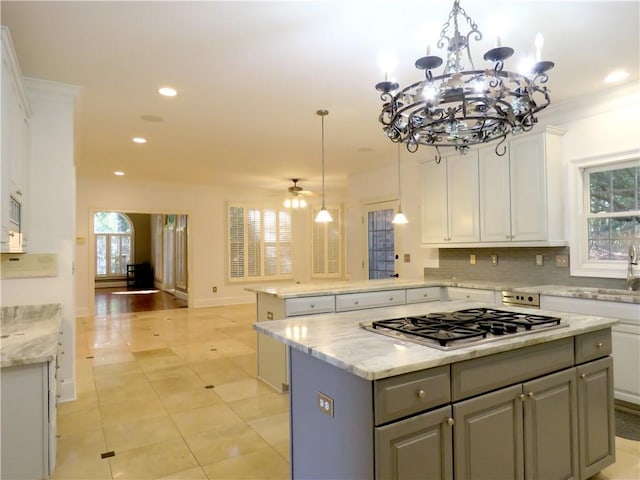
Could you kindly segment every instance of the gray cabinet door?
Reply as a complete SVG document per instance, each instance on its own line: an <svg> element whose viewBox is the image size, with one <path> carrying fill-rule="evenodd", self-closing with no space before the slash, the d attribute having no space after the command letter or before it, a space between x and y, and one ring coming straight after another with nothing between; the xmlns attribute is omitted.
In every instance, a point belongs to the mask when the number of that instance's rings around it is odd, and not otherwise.
<svg viewBox="0 0 640 480"><path fill-rule="evenodd" d="M615 430L613 384L613 360L611 356L577 367L578 381L578 421L580 440L580 465L582 478L588 478L615 461Z"/></svg>
<svg viewBox="0 0 640 480"><path fill-rule="evenodd" d="M522 393L522 386L518 384L453 405L454 431L454 467L456 478L479 480L520 480L524 478L523 441L523 403L520 397Z"/></svg>
<svg viewBox="0 0 640 480"><path fill-rule="evenodd" d="M452 447L451 406L446 406L430 412L422 414L375 429L375 462L376 480L429 480L452 479Z"/></svg>
<svg viewBox="0 0 640 480"><path fill-rule="evenodd" d="M525 478L542 480L559 479L578 479L578 438L576 376L575 369L572 368L523 384L524 402L524 418Z"/></svg>

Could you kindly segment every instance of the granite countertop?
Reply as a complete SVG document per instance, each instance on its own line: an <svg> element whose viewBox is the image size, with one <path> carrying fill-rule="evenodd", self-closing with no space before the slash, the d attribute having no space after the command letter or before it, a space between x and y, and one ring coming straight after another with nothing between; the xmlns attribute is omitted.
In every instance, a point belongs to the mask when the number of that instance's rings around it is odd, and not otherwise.
<svg viewBox="0 0 640 480"><path fill-rule="evenodd" d="M255 323L254 327L258 332L271 337L291 347L306 353L367 380L375 380L470 359L554 340L613 326L619 322L614 319L585 315L536 310L539 314L560 316L566 327L546 330L519 336L504 337L499 340L466 348L444 351L364 330L359 323L389 318L433 312L451 311L488 305L476 302L459 301L441 301L330 314L316 315ZM501 307L507 310L531 314L531 309L512 307Z"/></svg>
<svg viewBox="0 0 640 480"><path fill-rule="evenodd" d="M534 293L544 295L591 299L596 300L640 304L640 291L631 292L624 290L596 288L562 285L532 285L525 282L474 280L431 278L393 278L391 279L326 282L312 282L304 284L287 284L245 287L245 290L257 293L269 294L275 297L284 299L323 295L332 295L350 293L369 292L393 289L401 289L425 287L456 287L499 291L506 290Z"/></svg>
<svg viewBox="0 0 640 480"><path fill-rule="evenodd" d="M566 297L625 303L640 304L640 291L633 291L613 289L597 288L575 286L557 285L540 285L536 286L530 286L519 288L513 288L514 291L519 291L531 293L538 293L542 295Z"/></svg>
<svg viewBox="0 0 640 480"><path fill-rule="evenodd" d="M288 284L246 287L245 290L257 293L265 293L282 299L321 295L330 295L378 291L393 289L401 289L427 287L456 287L495 290L508 290L516 286L526 286L522 283L473 280L442 279L434 278L419 278L398 278L371 280L353 281L318 282L312 282L304 284Z"/></svg>
<svg viewBox="0 0 640 480"><path fill-rule="evenodd" d="M5 367L52 361L57 353L62 317L62 308L60 304L47 304L45 305L37 305L2 307L0 319L0 366Z"/></svg>

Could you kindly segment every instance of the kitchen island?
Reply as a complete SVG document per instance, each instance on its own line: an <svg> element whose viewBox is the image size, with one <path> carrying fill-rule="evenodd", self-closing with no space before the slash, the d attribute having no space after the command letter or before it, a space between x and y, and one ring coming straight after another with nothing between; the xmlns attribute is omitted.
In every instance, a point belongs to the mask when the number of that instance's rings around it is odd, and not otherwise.
<svg viewBox="0 0 640 480"><path fill-rule="evenodd" d="M464 301L430 302L256 323L256 331L286 345L290 354L291 478L571 478L586 479L614 461L613 387L610 330L616 319L535 310L536 314L560 316L562 328L536 331L460 348L441 350L364 330L360 324L382 319L487 306ZM504 307L513 312L532 313L526 308Z"/></svg>

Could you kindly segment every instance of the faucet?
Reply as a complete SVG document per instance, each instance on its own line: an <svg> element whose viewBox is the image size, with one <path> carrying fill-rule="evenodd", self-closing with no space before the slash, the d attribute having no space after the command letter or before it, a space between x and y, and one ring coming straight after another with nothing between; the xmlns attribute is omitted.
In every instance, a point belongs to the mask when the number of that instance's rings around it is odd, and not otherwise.
<svg viewBox="0 0 640 480"><path fill-rule="evenodd" d="M637 251L635 245L629 245L628 256L627 281L627 288L629 291L633 291L637 289L638 284L640 280L640 276L634 275L633 270L633 266L638 265L637 256Z"/></svg>

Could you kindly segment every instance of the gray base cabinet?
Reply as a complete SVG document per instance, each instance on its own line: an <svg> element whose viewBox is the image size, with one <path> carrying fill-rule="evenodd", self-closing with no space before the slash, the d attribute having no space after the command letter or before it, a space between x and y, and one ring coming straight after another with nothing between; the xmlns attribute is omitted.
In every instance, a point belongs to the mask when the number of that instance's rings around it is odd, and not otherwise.
<svg viewBox="0 0 640 480"><path fill-rule="evenodd" d="M455 422L454 443L455 458L454 459L456 478L479 479L524 479L524 467L523 426L522 403L518 398L522 391L520 386L514 386L462 402L456 403L453 407L453 417Z"/></svg>
<svg viewBox="0 0 640 480"><path fill-rule="evenodd" d="M334 479L374 478L378 480L452 480L526 480L585 480L614 462L614 405L610 329L603 330L369 382L312 356L290 348L291 372L291 463L293 479L329 478ZM320 409L326 396L333 400L330 411Z"/></svg>
<svg viewBox="0 0 640 480"><path fill-rule="evenodd" d="M578 479L578 440L576 380L575 369L571 368L536 380L513 386L457 403L453 405L455 465L456 478L493 479Z"/></svg>
<svg viewBox="0 0 640 480"><path fill-rule="evenodd" d="M590 477L615 461L615 431L613 381L613 360L610 356L605 358L582 365L577 367L578 383L578 405L580 441L580 456L581 478L585 479Z"/></svg>
<svg viewBox="0 0 640 480"><path fill-rule="evenodd" d="M375 429L375 454L376 480L405 479L436 479L451 480L453 476L453 466L451 406L447 406L431 412L425 413Z"/></svg>

